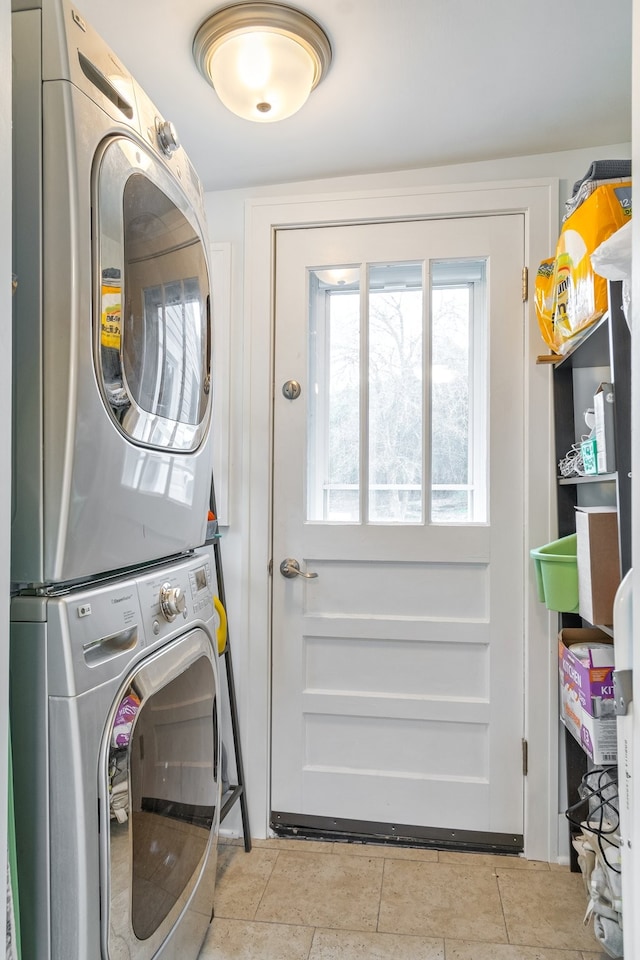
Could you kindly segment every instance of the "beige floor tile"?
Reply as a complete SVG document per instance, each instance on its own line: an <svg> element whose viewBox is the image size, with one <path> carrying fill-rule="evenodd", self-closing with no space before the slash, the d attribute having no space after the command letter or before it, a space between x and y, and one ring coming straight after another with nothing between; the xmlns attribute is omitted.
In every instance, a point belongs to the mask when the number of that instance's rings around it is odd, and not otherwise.
<svg viewBox="0 0 640 960"><path fill-rule="evenodd" d="M220 845L218 853L217 873L214 899L215 917L252 920L278 857L278 852L271 850L253 849L248 855L240 845Z"/></svg>
<svg viewBox="0 0 640 960"><path fill-rule="evenodd" d="M350 931L319 929L315 932L309 960L444 960L444 945L441 939L428 938L379 933L355 933Z"/></svg>
<svg viewBox="0 0 640 960"><path fill-rule="evenodd" d="M558 872L570 872L570 868L569 864L551 862L549 865L550 870Z"/></svg>
<svg viewBox="0 0 640 960"><path fill-rule="evenodd" d="M244 846L244 841L242 837L228 836L223 835L219 833L218 840L218 845L225 845Z"/></svg>
<svg viewBox="0 0 640 960"><path fill-rule="evenodd" d="M439 861L443 863L455 863L469 865L480 865L510 869L540 870L549 871L549 864L543 861L531 861L522 857L505 855L444 851L439 852Z"/></svg>
<svg viewBox="0 0 640 960"><path fill-rule="evenodd" d="M351 856L377 857L385 859L395 859L437 862L438 858L438 852L431 849L395 846L391 844L351 843L345 843L335 842L333 846L333 852L340 855Z"/></svg>
<svg viewBox="0 0 640 960"><path fill-rule="evenodd" d="M510 943L523 945L593 951L598 946L591 928L583 926L583 919L587 904L581 875L562 872L539 873L534 871L523 873L512 870L499 870L498 881Z"/></svg>
<svg viewBox="0 0 640 960"><path fill-rule="evenodd" d="M437 937L452 937L458 939L473 939L494 942L508 942L496 879L491 868L468 867L463 865L392 861L387 860L385 865L378 931Z"/></svg>
<svg viewBox="0 0 640 960"><path fill-rule="evenodd" d="M280 850L295 850L302 853L331 853L334 844L330 841L320 841L308 840L301 838L286 838L277 837L273 838L253 840L252 844L257 848Z"/></svg>
<svg viewBox="0 0 640 960"><path fill-rule="evenodd" d="M583 960L610 960L609 955L601 952L597 952L583 951L581 955Z"/></svg>
<svg viewBox="0 0 640 960"><path fill-rule="evenodd" d="M296 927L267 923L260 923L216 918L211 926L198 960L307 960L313 935L313 928L300 926Z"/></svg>
<svg viewBox="0 0 640 960"><path fill-rule="evenodd" d="M570 950L562 950L501 944L486 944L470 941L458 941L446 939L445 944L446 960L583 960L580 951Z"/></svg>
<svg viewBox="0 0 640 960"><path fill-rule="evenodd" d="M255 917L258 920L356 930L375 930L378 912L383 863L380 858L365 858L320 854L304 854L293 852L283 852L278 855L278 859L268 883Z"/></svg>

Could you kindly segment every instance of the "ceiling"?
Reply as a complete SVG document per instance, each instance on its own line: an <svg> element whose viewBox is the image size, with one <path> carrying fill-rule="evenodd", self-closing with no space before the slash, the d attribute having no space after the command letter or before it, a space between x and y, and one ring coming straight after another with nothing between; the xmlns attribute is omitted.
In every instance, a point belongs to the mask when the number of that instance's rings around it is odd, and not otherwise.
<svg viewBox="0 0 640 960"><path fill-rule="evenodd" d="M230 114L197 70L190 51L196 29L213 10L227 4L212 0L80 0L79 8L143 86L165 118L172 121L208 191L327 177L434 166L626 142L631 140L631 0L603 4L600 0L343 0L303 0L297 7L319 21L330 38L334 57L329 72L299 113L276 124L255 124Z"/></svg>

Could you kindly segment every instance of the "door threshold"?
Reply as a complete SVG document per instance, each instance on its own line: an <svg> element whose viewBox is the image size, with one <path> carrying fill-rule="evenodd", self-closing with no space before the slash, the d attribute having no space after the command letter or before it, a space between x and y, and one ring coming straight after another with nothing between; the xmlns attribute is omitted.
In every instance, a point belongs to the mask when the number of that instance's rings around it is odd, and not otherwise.
<svg viewBox="0 0 640 960"><path fill-rule="evenodd" d="M524 851L523 835L438 828L380 822L363 821L343 818L323 817L272 811L269 826L278 837L353 843L368 843L469 852L501 854L516 854Z"/></svg>

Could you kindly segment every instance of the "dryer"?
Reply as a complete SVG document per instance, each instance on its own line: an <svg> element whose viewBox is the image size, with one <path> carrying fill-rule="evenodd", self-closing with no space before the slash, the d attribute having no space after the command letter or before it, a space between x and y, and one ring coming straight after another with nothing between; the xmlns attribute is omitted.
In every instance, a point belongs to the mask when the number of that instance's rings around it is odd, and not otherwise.
<svg viewBox="0 0 640 960"><path fill-rule="evenodd" d="M21 925L23 960L196 960L212 915L220 803L217 651L208 556L198 556L152 570L133 579L114 579L87 589L13 599L11 639L11 688Z"/></svg>
<svg viewBox="0 0 640 960"><path fill-rule="evenodd" d="M19 282L14 300L14 420L12 580L16 587L78 581L185 553L204 543L211 476L211 329L208 251L201 184L169 121L164 118L113 53L67 0L13 0L14 270Z"/></svg>

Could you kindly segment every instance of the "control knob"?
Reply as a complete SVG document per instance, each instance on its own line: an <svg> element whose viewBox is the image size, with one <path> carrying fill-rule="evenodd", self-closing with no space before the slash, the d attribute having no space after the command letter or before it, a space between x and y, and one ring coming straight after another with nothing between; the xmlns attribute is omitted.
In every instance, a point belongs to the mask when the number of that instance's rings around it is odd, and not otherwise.
<svg viewBox="0 0 640 960"><path fill-rule="evenodd" d="M155 127L158 140L160 146L165 155L170 156L177 150L180 145L177 133L173 124L167 120L161 120L160 117L155 117Z"/></svg>
<svg viewBox="0 0 640 960"><path fill-rule="evenodd" d="M186 609L186 599L183 591L180 586L173 587L170 582L165 582L162 586L160 592L160 602L161 612L167 621L172 622L180 613L184 613Z"/></svg>

